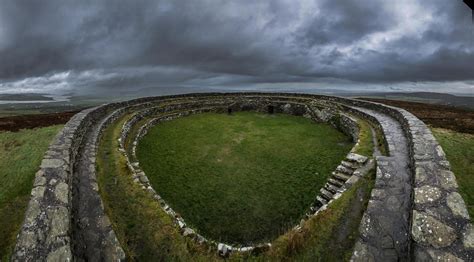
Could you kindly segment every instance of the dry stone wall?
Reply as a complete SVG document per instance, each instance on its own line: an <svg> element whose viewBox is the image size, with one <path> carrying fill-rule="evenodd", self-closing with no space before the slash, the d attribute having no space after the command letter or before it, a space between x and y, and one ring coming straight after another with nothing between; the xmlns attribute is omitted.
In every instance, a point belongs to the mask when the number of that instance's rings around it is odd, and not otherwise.
<svg viewBox="0 0 474 262"><path fill-rule="evenodd" d="M77 155L77 150L80 145L83 138L83 131L87 125L85 120L89 113L97 109L93 108L81 112L75 115L65 126L56 137L46 153L40 167L40 169L36 174L29 204L13 256L11 260L18 261L33 261L39 258L50 260L72 260L70 232L71 234L70 225L72 205L70 187L71 189L71 179L70 172Z"/></svg>
<svg viewBox="0 0 474 262"><path fill-rule="evenodd" d="M439 260L437 261L458 260L472 261L474 257L473 247L474 235L469 216L464 201L458 192L458 188L454 174L450 169L450 165L446 158L445 153L432 134L429 128L420 120L406 110L375 103L368 103L361 101L350 102L355 105L373 109L391 116L401 124L408 140L409 148L410 167L414 175L412 182L413 188L413 201L411 207L411 219L410 223L411 245L414 260L425 261Z"/></svg>
<svg viewBox="0 0 474 262"><path fill-rule="evenodd" d="M254 110L264 112L289 112L322 121L326 121L342 111L342 121L349 121L343 125L349 127L351 121L345 118L345 112L351 113L358 112L372 122L381 125L380 120L372 114L366 114L367 110L395 119L402 127L408 150L409 172L409 194L409 210L407 215L409 221L406 231L409 246L402 260L448 260L461 259L467 261L473 260L474 232L463 200L458 192L456 180L444 153L426 125L407 111L397 108L375 103L336 97L302 94L272 93L203 93L156 97L149 97L105 105L80 112L69 121L51 144L36 175L30 201L12 258L15 261L27 261L48 260L52 261L89 260L93 254L100 254L104 260L111 257L115 260L123 259L124 255L103 210L95 179L95 152L102 131L109 124L125 114L136 112L148 112L150 116L161 111L160 106L171 110L192 108L196 105L206 107L219 107L224 110ZM99 208L91 207L94 212L85 211L84 216L77 209L81 203L80 197L89 194ZM94 250L81 234L81 230L85 237L102 239L109 244L103 250L101 244ZM352 135L357 133L355 125L345 130ZM380 175L387 179L388 172L380 169ZM381 250L374 250L383 258L385 253ZM362 259L370 259L372 254L366 253ZM87 216L93 217L92 221L84 222ZM140 121L138 115L135 123L130 122L130 126ZM79 187L86 187L85 191L81 193ZM383 188L375 195L385 193ZM387 140L392 139L385 134ZM95 229L99 229L96 236Z"/></svg>
<svg viewBox="0 0 474 262"><path fill-rule="evenodd" d="M136 153L136 148L141 138L145 136L150 128L163 122L190 115L207 112L225 112L230 113L238 111L247 110L266 112L270 109L272 113L282 113L305 116L319 122L318 114L314 114L306 104L289 101L273 101L266 99L265 103L251 99L247 100L243 99L238 102L232 101L222 101L215 103L194 103L179 107L179 113L168 113L173 111L168 107L174 107L169 105L165 108L160 107L139 111L124 123L120 137L119 149L124 155L135 182L140 184L144 190L148 191L164 210L173 220L183 236L191 238L201 244L205 243L209 246L217 249L220 255L226 256L231 252L248 252L257 249L266 249L271 246L270 243L263 243L251 246L234 246L224 243L220 243L206 238L187 226L185 220L176 213L172 208L152 187L145 173L141 168ZM336 169L313 203L309 208L305 218L310 218L316 215L321 211L326 209L333 200L338 198L370 170L374 165L373 161L367 162L367 157L351 153L347 157ZM353 138L357 143L359 130L357 120L345 114L335 112L325 120L332 122L334 126ZM140 120L149 119L150 116L155 116L139 127L133 125L140 125ZM135 137L130 137L130 133L134 128L138 128ZM299 224L293 230L300 230Z"/></svg>

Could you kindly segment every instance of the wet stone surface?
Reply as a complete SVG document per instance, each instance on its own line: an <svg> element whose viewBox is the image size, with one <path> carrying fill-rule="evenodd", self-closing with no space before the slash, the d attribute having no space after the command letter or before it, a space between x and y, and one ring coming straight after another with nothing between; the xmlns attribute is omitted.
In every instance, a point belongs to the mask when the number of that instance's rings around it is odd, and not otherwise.
<svg viewBox="0 0 474 262"><path fill-rule="evenodd" d="M454 216L463 217L461 218L469 219L469 215L466 206L462 197L459 193L455 192L452 193L447 196L447 204Z"/></svg>
<svg viewBox="0 0 474 262"><path fill-rule="evenodd" d="M414 189L414 195L415 193L414 199L415 203L420 204L431 203L437 200L441 197L441 190L436 187L430 186L431 185L427 185L422 187Z"/></svg>
<svg viewBox="0 0 474 262"><path fill-rule="evenodd" d="M432 246L437 248L444 247L451 245L457 237L454 229L447 225L441 222L435 218L427 214L417 211L413 211L412 225L412 234L415 241L422 243L428 244Z"/></svg>
<svg viewBox="0 0 474 262"><path fill-rule="evenodd" d="M376 261L396 261L409 259L409 226L411 187L409 164L409 158L408 141L404 134L403 129L400 123L388 115L373 110L362 108L355 108L363 113L371 116L377 119L380 123L384 132L389 150L389 156L380 156L376 157L378 167L377 167L375 187L372 194L373 198L369 203L361 224L362 238L358 241L360 246L365 246L365 254L367 258L372 258ZM356 257L362 258L360 254Z"/></svg>

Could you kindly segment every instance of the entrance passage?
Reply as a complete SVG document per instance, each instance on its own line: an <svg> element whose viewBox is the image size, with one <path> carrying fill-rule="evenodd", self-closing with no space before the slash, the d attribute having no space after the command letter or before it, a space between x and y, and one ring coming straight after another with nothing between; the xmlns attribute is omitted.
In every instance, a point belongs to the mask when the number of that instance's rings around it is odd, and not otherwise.
<svg viewBox="0 0 474 262"><path fill-rule="evenodd" d="M269 105L267 109L269 114L273 114L274 112L274 106L273 105Z"/></svg>

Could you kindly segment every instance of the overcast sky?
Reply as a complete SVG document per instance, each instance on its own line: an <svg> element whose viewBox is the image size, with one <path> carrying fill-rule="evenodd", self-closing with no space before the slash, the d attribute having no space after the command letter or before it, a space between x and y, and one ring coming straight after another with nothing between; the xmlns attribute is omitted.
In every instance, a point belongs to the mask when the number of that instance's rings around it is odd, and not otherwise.
<svg viewBox="0 0 474 262"><path fill-rule="evenodd" d="M236 1L222 0L154 1L83 0L79 1L53 0L0 0L0 92L81 93L164 92L210 88L231 90L246 89L269 90L312 90L323 89L437 91L442 92L474 93L474 26L471 20L471 12L461 0L298 0L244 0Z"/></svg>

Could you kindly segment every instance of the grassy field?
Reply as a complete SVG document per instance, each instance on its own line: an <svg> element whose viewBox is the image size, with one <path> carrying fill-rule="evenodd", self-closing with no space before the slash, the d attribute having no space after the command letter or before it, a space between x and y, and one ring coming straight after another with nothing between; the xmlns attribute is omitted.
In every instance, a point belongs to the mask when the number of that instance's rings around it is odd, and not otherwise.
<svg viewBox="0 0 474 262"><path fill-rule="evenodd" d="M99 148L98 161L99 182L100 192L105 204L107 214L111 220L115 231L130 260L145 261L149 260L186 261L213 261L220 260L215 254L204 246L200 246L181 236L168 215L164 213L157 203L151 196L133 182L124 159L117 149L118 144L117 140L125 117L108 128ZM289 231L272 242L272 247L269 251L258 254L243 254L233 253L228 259L232 261L279 261L283 260L322 261L338 261L345 260L349 257L358 234L358 225L366 205L374 179L372 174L358 183L341 197L333 202L334 208L327 209L318 216L306 221L302 231L297 233ZM372 138L368 135L367 142Z"/></svg>
<svg viewBox="0 0 474 262"><path fill-rule="evenodd" d="M299 232L291 231L281 236L272 243L272 247L270 251L263 255L265 261L349 261L352 254L353 247L359 235L359 224L366 208L375 179L375 168L366 177L360 180L351 188L347 191L338 199L331 203L330 208L313 217L307 221Z"/></svg>
<svg viewBox="0 0 474 262"><path fill-rule="evenodd" d="M151 129L147 136L140 142L137 152L141 165L154 187L161 195L184 219L201 233L216 240L234 243L253 243L265 240L270 241L296 224L310 205L330 174L353 146L348 137L326 124L316 124L305 118L286 115L272 115L247 112L232 114L202 114L179 119L161 124Z"/></svg>
<svg viewBox="0 0 474 262"><path fill-rule="evenodd" d="M106 129L98 151L97 162L98 179L100 193L105 205L106 212L110 219L119 240L127 255L127 259L131 261L209 261L218 260L214 252L209 252L204 246L198 246L192 241L181 236L178 230L173 224L171 219L154 199L137 184L133 182L132 178L126 165L124 157L117 150L118 145L117 138L120 133L125 117Z"/></svg>
<svg viewBox="0 0 474 262"><path fill-rule="evenodd" d="M460 192L466 203L471 219L474 217L474 134L465 134L445 129L433 128L432 131L438 141L444 150L451 165L452 169L456 176L456 178L460 188Z"/></svg>
<svg viewBox="0 0 474 262"><path fill-rule="evenodd" d="M290 231L279 237L272 244L272 248L266 253L262 255L263 260L268 261L349 261L352 254L354 245L359 235L359 225L368 202L375 180L375 169L372 169L369 174L359 181L339 198L332 203L329 208L322 212L317 216L307 220L300 231ZM356 153L371 157L374 151L373 136L370 127L370 123L359 118L358 122L360 129L359 137L360 143L355 149ZM386 153L384 144L381 142L382 136L380 132L376 132L378 145L377 146L383 155Z"/></svg>
<svg viewBox="0 0 474 262"><path fill-rule="evenodd" d="M1 132L0 135L0 237L0 259L6 261L16 240L16 236L23 220L24 213L27 206L35 174L41 162L42 157L52 139L63 126L59 125L29 130L23 130L14 133L10 132Z"/></svg>

